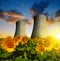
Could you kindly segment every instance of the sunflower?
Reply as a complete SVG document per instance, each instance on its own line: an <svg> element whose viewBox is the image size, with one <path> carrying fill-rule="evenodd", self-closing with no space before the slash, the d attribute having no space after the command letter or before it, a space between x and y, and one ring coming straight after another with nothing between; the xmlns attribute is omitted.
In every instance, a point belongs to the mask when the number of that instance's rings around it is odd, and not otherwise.
<svg viewBox="0 0 60 61"><path fill-rule="evenodd" d="M23 36L21 39L20 43L23 45L27 43L29 39L27 36Z"/></svg>
<svg viewBox="0 0 60 61"><path fill-rule="evenodd" d="M37 45L36 47L36 51L40 52L41 54L41 55L45 52L43 46L44 45Z"/></svg>
<svg viewBox="0 0 60 61"><path fill-rule="evenodd" d="M15 46L16 48L14 40L12 37L7 37L3 43L2 46L3 49L9 53L13 52L14 50L15 52Z"/></svg>
<svg viewBox="0 0 60 61"><path fill-rule="evenodd" d="M44 44L45 38L35 38L35 39L38 45L39 44Z"/></svg>
<svg viewBox="0 0 60 61"><path fill-rule="evenodd" d="M60 50L60 43L56 43L54 49L58 51Z"/></svg>
<svg viewBox="0 0 60 61"><path fill-rule="evenodd" d="M18 46L20 41L22 37L18 36L17 35L14 39L15 41L15 45Z"/></svg>
<svg viewBox="0 0 60 61"><path fill-rule="evenodd" d="M60 53L60 48L57 48L56 51L58 53Z"/></svg>
<svg viewBox="0 0 60 61"><path fill-rule="evenodd" d="M52 41L54 41L48 38L47 37L44 41L44 44L43 45L45 50L47 51L51 51L52 50L54 45Z"/></svg>

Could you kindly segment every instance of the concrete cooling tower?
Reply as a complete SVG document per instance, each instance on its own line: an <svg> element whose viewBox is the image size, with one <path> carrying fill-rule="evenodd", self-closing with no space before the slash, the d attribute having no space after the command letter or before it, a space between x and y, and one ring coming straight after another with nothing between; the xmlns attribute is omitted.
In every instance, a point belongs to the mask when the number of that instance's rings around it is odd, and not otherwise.
<svg viewBox="0 0 60 61"><path fill-rule="evenodd" d="M44 38L48 36L48 34L46 26L46 16L42 14L40 14L35 16L34 17L34 24L32 33L31 38L39 37L40 38Z"/></svg>
<svg viewBox="0 0 60 61"><path fill-rule="evenodd" d="M26 34L25 23L23 20L19 20L21 21L16 22L16 27L15 36L26 36Z"/></svg>

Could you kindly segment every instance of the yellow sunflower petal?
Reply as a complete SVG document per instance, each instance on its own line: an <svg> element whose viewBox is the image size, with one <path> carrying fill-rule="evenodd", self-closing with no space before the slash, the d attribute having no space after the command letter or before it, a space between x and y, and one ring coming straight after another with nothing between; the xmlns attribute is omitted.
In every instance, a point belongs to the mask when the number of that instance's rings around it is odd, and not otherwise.
<svg viewBox="0 0 60 61"><path fill-rule="evenodd" d="M27 36L23 36L21 39L20 43L23 45L27 43L29 39Z"/></svg>
<svg viewBox="0 0 60 61"><path fill-rule="evenodd" d="M20 41L21 41L21 38L23 37L17 36L13 39L15 40L15 45L18 46Z"/></svg>
<svg viewBox="0 0 60 61"><path fill-rule="evenodd" d="M41 54L41 55L45 52L43 46L41 45L37 45L36 47L36 51L40 52Z"/></svg>
<svg viewBox="0 0 60 61"><path fill-rule="evenodd" d="M14 39L10 37L7 37L3 43L2 46L3 49L9 53L14 51L16 46L15 45Z"/></svg>
<svg viewBox="0 0 60 61"><path fill-rule="evenodd" d="M51 51L53 48L54 47L53 40L49 39L51 38L47 38L44 40L44 44L43 45L45 50L47 51Z"/></svg>

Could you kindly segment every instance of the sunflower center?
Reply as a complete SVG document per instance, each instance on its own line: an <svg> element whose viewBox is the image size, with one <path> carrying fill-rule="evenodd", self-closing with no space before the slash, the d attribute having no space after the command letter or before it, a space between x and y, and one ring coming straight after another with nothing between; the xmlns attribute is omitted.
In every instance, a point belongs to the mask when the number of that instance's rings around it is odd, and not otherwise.
<svg viewBox="0 0 60 61"><path fill-rule="evenodd" d="M7 47L10 48L14 47L14 44L13 43L9 43L8 42Z"/></svg>

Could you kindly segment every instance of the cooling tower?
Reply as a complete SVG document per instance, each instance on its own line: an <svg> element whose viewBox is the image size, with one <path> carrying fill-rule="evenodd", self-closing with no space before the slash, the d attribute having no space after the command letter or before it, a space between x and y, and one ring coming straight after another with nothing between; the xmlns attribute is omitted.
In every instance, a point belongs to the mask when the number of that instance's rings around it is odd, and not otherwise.
<svg viewBox="0 0 60 61"><path fill-rule="evenodd" d="M15 36L26 36L26 34L25 23L23 20L19 20L21 21L16 22L16 27Z"/></svg>
<svg viewBox="0 0 60 61"><path fill-rule="evenodd" d="M35 16L34 17L34 24L32 33L31 38L39 37L40 38L44 38L48 36L48 34L46 26L46 16L42 14L40 14Z"/></svg>

